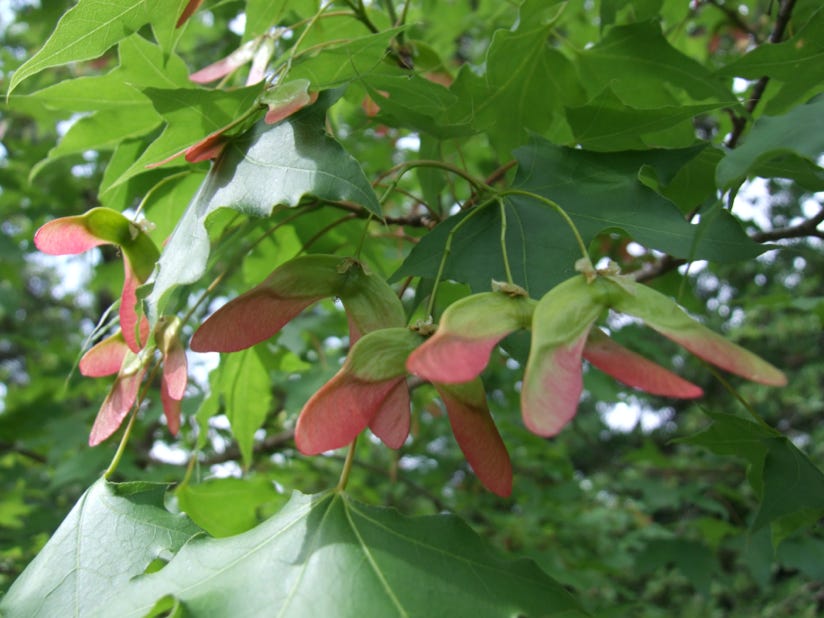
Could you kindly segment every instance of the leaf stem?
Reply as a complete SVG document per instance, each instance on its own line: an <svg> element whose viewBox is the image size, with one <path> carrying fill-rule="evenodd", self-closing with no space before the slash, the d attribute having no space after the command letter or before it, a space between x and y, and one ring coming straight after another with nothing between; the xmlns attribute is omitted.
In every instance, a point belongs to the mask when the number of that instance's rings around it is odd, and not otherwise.
<svg viewBox="0 0 824 618"><path fill-rule="evenodd" d="M394 0L384 0L389 18L394 27L398 25L398 19L394 4ZM363 1L361 0L361 5Z"/></svg>
<svg viewBox="0 0 824 618"><path fill-rule="evenodd" d="M437 290L442 278L446 261L451 251L451 247L454 236L462 226L468 222L475 214L482 211L484 207L500 198L496 196L482 203L472 210L450 230L444 248L429 300L427 306L426 315L432 318Z"/></svg>
<svg viewBox="0 0 824 618"><path fill-rule="evenodd" d="M304 243L299 254L307 251L309 247L324 235L339 225L358 218L355 213L350 213L330 223L325 226Z"/></svg>
<svg viewBox="0 0 824 618"><path fill-rule="evenodd" d="M514 282L509 262L506 242L507 224L505 203L502 199L498 199L500 209L501 223L501 233L500 237L502 256L507 283L514 285Z"/></svg>
<svg viewBox="0 0 824 618"><path fill-rule="evenodd" d="M109 480L111 476L115 473L124 453L134 425L138 411L147 394L149 388L156 376L160 366L159 363L155 363L139 394L133 406L132 412L128 423L125 429L117 450L112 460L103 475L104 479Z"/></svg>
<svg viewBox="0 0 824 618"><path fill-rule="evenodd" d="M114 473L115 473L124 453L135 422L139 405L136 403L130 416L128 424L127 424L117 450L112 460L103 475L104 480L109 480Z"/></svg>
<svg viewBox="0 0 824 618"><path fill-rule="evenodd" d="M162 179L149 190L141 200L135 212L135 219L145 207L148 200L154 193L166 184L170 182L186 176L192 173L189 168L184 171L172 174Z"/></svg>
<svg viewBox="0 0 824 618"><path fill-rule="evenodd" d="M390 168L379 176L378 181L398 171L396 183L408 171L417 167L431 167L444 170L463 178L477 190L481 190L492 191L492 188L483 181L476 178L461 168L457 166L444 161L425 159L419 159L401 163Z"/></svg>
<svg viewBox="0 0 824 618"><path fill-rule="evenodd" d="M362 252L365 241L368 234L369 226L371 222L374 214L370 211L368 216L364 224L363 229L359 243L357 249L355 253L355 258L359 259Z"/></svg>
<svg viewBox="0 0 824 618"><path fill-rule="evenodd" d="M572 232L580 249L583 258L590 261L589 253L581 235L577 227L571 218L561 206L555 202L539 194L518 189L508 189L500 193L500 197L504 197L508 195L518 195L530 198L536 200L553 209L556 213L560 215Z"/></svg>
<svg viewBox="0 0 824 618"><path fill-rule="evenodd" d="M358 437L356 436L349 446L343 468L336 489L339 492L343 492L347 485L354 460Z"/></svg>
<svg viewBox="0 0 824 618"><path fill-rule="evenodd" d="M749 414L759 425L768 429L772 432L781 435L771 426L755 411L751 405L738 391L716 368L705 361L702 361L716 379L720 382L723 387L739 401Z"/></svg>
<svg viewBox="0 0 824 618"><path fill-rule="evenodd" d="M308 33L321 16L334 1L335 0L327 0L318 10L307 23L306 26L290 50L290 53L286 63L285 69L282 73L282 75L287 75L291 68L292 62L297 53L298 48ZM347 2L351 6L351 3ZM355 11L355 7L352 7Z"/></svg>

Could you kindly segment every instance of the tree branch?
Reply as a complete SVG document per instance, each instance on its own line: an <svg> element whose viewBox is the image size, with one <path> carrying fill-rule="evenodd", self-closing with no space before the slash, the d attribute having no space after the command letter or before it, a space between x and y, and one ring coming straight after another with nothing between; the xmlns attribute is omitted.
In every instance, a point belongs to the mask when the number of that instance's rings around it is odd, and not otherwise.
<svg viewBox="0 0 824 618"><path fill-rule="evenodd" d="M727 147L734 149L742 135L747 123L747 118L751 116L761 99L769 81L769 76L762 76L753 88L746 105L747 117L732 115L733 130L726 143ZM788 25L796 0L782 0L774 26L768 41L771 45L780 42Z"/></svg>
<svg viewBox="0 0 824 618"><path fill-rule="evenodd" d="M773 230L760 232L753 235L752 239L758 242L767 242L777 240L795 238L812 237L824 238L824 231L817 229L820 224L824 221L824 208L814 216L797 225Z"/></svg>
<svg viewBox="0 0 824 618"><path fill-rule="evenodd" d="M824 230L819 230L818 226L824 221L824 207L817 214L797 225L754 233L751 237L754 242L763 243L786 239L815 237L824 239ZM635 277L637 281L642 282L649 281L685 264L687 260L667 255L652 265L637 272Z"/></svg>
<svg viewBox="0 0 824 618"><path fill-rule="evenodd" d="M38 463L43 464L47 463L46 457L36 452L23 448L11 443L4 442L0 442L0 449L4 452L13 452L28 458Z"/></svg>
<svg viewBox="0 0 824 618"><path fill-rule="evenodd" d="M740 13L736 10L725 5L719 3L718 0L708 0L707 3L724 13L731 22L739 29L747 33L757 42L759 38L754 29L748 24L744 20Z"/></svg>
<svg viewBox="0 0 824 618"><path fill-rule="evenodd" d="M253 449L255 455L272 453L292 442L294 438L294 430L285 430L281 432L267 436L263 441L255 443ZM201 461L201 465L209 466L241 459L241 453L237 444L233 444L224 451L211 456Z"/></svg>

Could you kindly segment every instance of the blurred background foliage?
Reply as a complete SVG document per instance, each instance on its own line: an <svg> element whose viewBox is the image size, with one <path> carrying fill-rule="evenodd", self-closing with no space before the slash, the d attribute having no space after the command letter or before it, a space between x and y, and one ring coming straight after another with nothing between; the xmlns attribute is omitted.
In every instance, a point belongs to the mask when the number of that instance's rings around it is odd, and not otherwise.
<svg viewBox="0 0 824 618"><path fill-rule="evenodd" d="M819 524L803 528L773 547L769 527L750 531L760 503L748 479L747 459L717 452L689 439L710 426L708 412L741 414L740 404L702 365L633 323L616 329L616 338L666 365L672 363L707 392L702 400L678 403L624 390L609 378L588 371L585 396L574 424L551 441L535 437L522 427L516 388L522 369L503 352L497 352L485 377L492 409L514 462L516 483L511 500L487 493L471 472L453 440L441 405L428 385L414 389L413 439L397 453L363 439L348 490L354 497L414 514L454 511L502 549L533 557L547 572L571 588L596 616L815 616L824 612L824 532ZM68 259L41 256L31 244L34 230L51 218L80 213L99 203L96 190L111 152L90 150L52 160L30 181L30 174L77 116L33 103L0 110L0 590L6 589L39 550L82 492L98 478L117 446L111 442L90 450L86 436L110 383L80 377L75 365L94 328L119 293L119 257L112 248ZM190 466L191 483L173 497L205 529L219 537L246 530L277 510L293 488L308 493L333 486L341 470L342 455L303 457L295 450L290 431L303 401L333 374L345 354L345 319L332 303L321 304L292 322L277 340L255 347L271 382L271 404L256 435L254 461L245 465L223 415L199 420L208 437L196 458L197 414L208 392L208 361L195 360L181 438L172 442L161 422L157 396L141 414L117 478L181 482ZM660 274L653 283L707 316L711 326L789 372L790 384L782 390L736 383L741 394L768 423L782 431L819 466L824 462L822 323L824 319L824 257L820 236L777 240L781 247L749 261L725 265L702 263ZM599 36L598 18L629 24L660 15L671 44L711 67L721 67L772 31L771 1L723 2L651 1L628 3L604 0L579 6L556 35L580 49ZM517 3L488 0L424 1L409 36L423 41L450 63L481 64L496 27L507 28L517 19ZM310 240L316 252L359 245L363 224L355 220L335 224L340 211L320 209L258 245L220 290L225 296L249 287ZM419 153L408 146L411 131L381 124L363 111L364 90L352 86L330 116L336 135L372 179L392 162L416 158L435 146L423 139ZM821 208L821 196L789 180L748 183L738 198L749 235L756 236L799 223ZM0 84L37 49L72 2L13 0L0 6ZM245 36L237 21L243 2L210 2L196 17L177 51L194 70L232 52ZM369 263L387 276L395 271L422 230L386 228L386 241L366 250ZM445 141L437 147L445 160L460 161L483 176L500 164L483 134L463 140L459 150ZM29 93L69 77L98 73L114 65L111 53L94 62L72 64L35 75L23 87ZM167 234L198 184L194 180L148 207L147 214ZM633 250L620 234L603 234L598 247L632 267L656 262L661 256ZM400 186L411 193L443 189L424 171L406 177ZM708 115L699 130L717 142L731 129L728 118ZM265 223L240 219L233 223L247 234L267 230ZM818 3L798 1L794 20L802 24ZM465 295L466 286L455 284L442 289L443 301ZM468 195L458 182L443 193L453 204ZM401 199L386 206L389 215L413 215Z"/></svg>

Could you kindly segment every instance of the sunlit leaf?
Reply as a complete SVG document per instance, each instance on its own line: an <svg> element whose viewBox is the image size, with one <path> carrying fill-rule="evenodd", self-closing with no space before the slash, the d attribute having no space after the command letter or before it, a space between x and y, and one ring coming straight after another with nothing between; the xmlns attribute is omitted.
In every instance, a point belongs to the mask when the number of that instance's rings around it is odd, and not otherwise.
<svg viewBox="0 0 824 618"><path fill-rule="evenodd" d="M70 10L61 18L52 34L40 50L14 73L9 85L9 94L25 79L47 68L70 62L93 59L101 55L113 45L136 31L150 20L143 0L80 0L77 5Z"/></svg>
<svg viewBox="0 0 824 618"><path fill-rule="evenodd" d="M258 616L275 612L285 616L330 616L349 617L467 615L495 618L506 615L583 617L584 613L568 593L530 561L503 559L461 521L449 515L407 519L393 511L355 503L344 494L330 493L308 497L297 493L280 513L249 532L226 539L198 538L187 544L160 572L140 577L121 589L116 602L109 605L110 613L121 616L142 616L160 598L170 594L182 602L191 616ZM214 594L213 581L220 580L220 594Z"/></svg>
<svg viewBox="0 0 824 618"><path fill-rule="evenodd" d="M187 518L168 512L162 504L167 485L139 482L115 484L100 480L86 491L37 557L15 583L0 603L0 611L9 616L101 615L108 612L109 605L132 577L141 574L156 558L169 559L199 529Z"/></svg>
<svg viewBox="0 0 824 618"><path fill-rule="evenodd" d="M771 117L765 116L759 119L738 147L728 152L718 165L716 176L718 184L724 188L740 184L747 176L752 174L770 177L793 178L815 190L824 189L824 170L816 164L824 149L824 96L820 96L807 104L796 107L782 116Z"/></svg>

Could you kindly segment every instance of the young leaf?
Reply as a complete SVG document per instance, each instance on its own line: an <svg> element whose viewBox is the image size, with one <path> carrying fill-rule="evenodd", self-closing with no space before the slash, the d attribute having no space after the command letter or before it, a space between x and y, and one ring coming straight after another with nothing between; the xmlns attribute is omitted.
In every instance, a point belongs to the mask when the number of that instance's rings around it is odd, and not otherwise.
<svg viewBox="0 0 824 618"><path fill-rule="evenodd" d="M272 409L273 403L269 373L255 348L250 348L221 358L221 363L210 378L211 392L208 402L221 402L228 417L233 435L238 444L244 465L248 467L252 461L255 435Z"/></svg>

